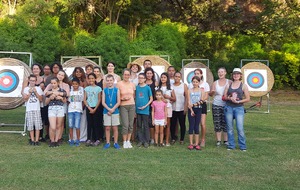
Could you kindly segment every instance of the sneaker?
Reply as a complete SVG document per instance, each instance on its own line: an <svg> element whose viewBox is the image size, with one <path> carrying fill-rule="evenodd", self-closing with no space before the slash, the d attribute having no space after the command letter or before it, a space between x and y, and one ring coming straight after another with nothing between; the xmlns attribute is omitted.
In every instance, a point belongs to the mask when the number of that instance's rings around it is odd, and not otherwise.
<svg viewBox="0 0 300 190"><path fill-rule="evenodd" d="M109 143L105 144L106 145L102 148L104 149L108 149L110 147L110 143Z"/></svg>
<svg viewBox="0 0 300 190"><path fill-rule="evenodd" d="M144 143L144 147L147 148L149 147L149 144L148 143Z"/></svg>
<svg viewBox="0 0 300 190"><path fill-rule="evenodd" d="M195 146L192 145L188 146L189 151L190 150L193 150L195 148L193 147Z"/></svg>
<svg viewBox="0 0 300 190"><path fill-rule="evenodd" d="M94 144L93 142L93 146L97 146L101 143L100 142L98 139Z"/></svg>
<svg viewBox="0 0 300 190"><path fill-rule="evenodd" d="M75 146L79 146L80 145L80 141L78 140L76 140Z"/></svg>
<svg viewBox="0 0 300 190"><path fill-rule="evenodd" d="M156 143L153 145L156 147L158 147L158 144Z"/></svg>
<svg viewBox="0 0 300 190"><path fill-rule="evenodd" d="M128 148L128 144L126 140L124 143L123 141L123 148Z"/></svg>
<svg viewBox="0 0 300 190"><path fill-rule="evenodd" d="M155 140L153 139L151 139L150 144L153 145L155 144Z"/></svg>
<svg viewBox="0 0 300 190"><path fill-rule="evenodd" d="M142 146L142 142L139 142L137 145L137 147L141 147Z"/></svg>
<svg viewBox="0 0 300 190"><path fill-rule="evenodd" d="M55 143L53 142L51 142L49 146L51 148L55 147Z"/></svg>
<svg viewBox="0 0 300 190"><path fill-rule="evenodd" d="M205 147L205 140L201 140L201 144L200 145L201 147Z"/></svg>
<svg viewBox="0 0 300 190"><path fill-rule="evenodd" d="M86 143L87 148L89 145L90 147L92 143L91 140L87 140Z"/></svg>
<svg viewBox="0 0 300 190"><path fill-rule="evenodd" d="M121 147L117 144L119 143L114 143L114 148L117 149L121 149Z"/></svg>
<svg viewBox="0 0 300 190"><path fill-rule="evenodd" d="M39 141L35 142L35 146L40 146L39 142L37 142Z"/></svg>
<svg viewBox="0 0 300 190"><path fill-rule="evenodd" d="M229 145L228 141L224 141L224 145L227 146Z"/></svg>
<svg viewBox="0 0 300 190"><path fill-rule="evenodd" d="M197 150L201 151L200 145L199 147L198 145L194 148Z"/></svg>
<svg viewBox="0 0 300 190"><path fill-rule="evenodd" d="M51 140L49 140L48 144L50 147L51 141Z"/></svg>
<svg viewBox="0 0 300 190"><path fill-rule="evenodd" d="M54 145L55 147L59 147L59 142L55 142Z"/></svg>
<svg viewBox="0 0 300 190"><path fill-rule="evenodd" d="M248 150L246 149L242 149L240 150L246 152Z"/></svg>
<svg viewBox="0 0 300 190"><path fill-rule="evenodd" d="M133 148L133 147L130 141L128 142L127 143L128 148Z"/></svg>
<svg viewBox="0 0 300 190"><path fill-rule="evenodd" d="M29 145L32 146L36 145L35 144L35 142L34 141L30 141Z"/></svg>
<svg viewBox="0 0 300 190"><path fill-rule="evenodd" d="M49 135L45 135L45 140L49 140Z"/></svg>
<svg viewBox="0 0 300 190"><path fill-rule="evenodd" d="M71 140L69 145L72 146L74 145L74 140Z"/></svg>
<svg viewBox="0 0 300 190"><path fill-rule="evenodd" d="M164 147L164 144L162 143L161 142L160 147Z"/></svg>
<svg viewBox="0 0 300 190"><path fill-rule="evenodd" d="M39 138L39 142L46 142L45 138L41 138L40 140Z"/></svg>
<svg viewBox="0 0 300 190"><path fill-rule="evenodd" d="M219 140L216 145L218 147L222 146L221 145L221 142Z"/></svg>
<svg viewBox="0 0 300 190"><path fill-rule="evenodd" d="M170 145L170 143L166 143L166 146L169 147Z"/></svg>

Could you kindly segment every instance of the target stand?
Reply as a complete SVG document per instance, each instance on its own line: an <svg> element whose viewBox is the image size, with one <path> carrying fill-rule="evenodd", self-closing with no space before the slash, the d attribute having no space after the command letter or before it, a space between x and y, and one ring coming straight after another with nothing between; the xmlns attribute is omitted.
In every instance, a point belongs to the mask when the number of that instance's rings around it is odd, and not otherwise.
<svg viewBox="0 0 300 190"><path fill-rule="evenodd" d="M189 81L190 83L193 77L192 72L193 74L195 67L198 68L199 68L202 70L204 78L205 77L206 77L206 81L209 85L211 89L212 84L214 81L213 76L210 70L209 69L209 59L182 59L182 69L181 71L184 81ZM211 105L210 96L208 96L208 108L207 112L211 112ZM194 68L189 72L188 72L186 76L184 69L188 69L186 68ZM189 62L188 64L184 64L185 62ZM203 68L207 70L203 70L200 68ZM203 63L201 62L205 62L206 64L206 65ZM201 65L200 67L198 66Z"/></svg>
<svg viewBox="0 0 300 190"><path fill-rule="evenodd" d="M244 76L242 82L248 85L249 93L250 97L260 97L260 101L253 105L248 108L245 108L245 112L261 113L265 113L270 114L269 103L269 92L272 88L274 83L274 77L272 72L269 67L269 60L258 60L246 59L242 59L240 65L240 67ZM260 111L260 110L262 106L262 102L263 96L267 96L267 111ZM244 62L248 62L248 63L244 65Z"/></svg>
<svg viewBox="0 0 300 190"><path fill-rule="evenodd" d="M22 52L4 51L0 51L1 54L8 54L29 55L29 66L23 62L13 58L1 58L0 61L0 98L1 102L0 109L5 110L14 109L20 106L24 103L23 97L15 91L20 91L20 84L22 89L23 80L27 77L32 73L30 68L33 63L32 53L28 52ZM23 131L0 131L0 133L21 133L24 137L26 134L26 114L25 112L24 124L6 124L1 122L1 115L0 118L0 127L10 126L15 127L24 126Z"/></svg>

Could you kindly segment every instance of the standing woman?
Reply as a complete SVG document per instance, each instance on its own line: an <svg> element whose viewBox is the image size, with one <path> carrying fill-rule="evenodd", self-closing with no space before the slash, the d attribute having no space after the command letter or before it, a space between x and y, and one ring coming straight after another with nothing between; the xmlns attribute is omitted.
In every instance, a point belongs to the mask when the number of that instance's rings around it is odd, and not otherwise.
<svg viewBox="0 0 300 190"><path fill-rule="evenodd" d="M135 114L135 94L136 88L134 84L135 83L130 82L129 79L131 74L131 70L127 68L125 68L122 73L123 77L123 81L118 82L116 87L120 90L121 100L119 111L121 116L122 123L123 147L124 148L132 148L132 146L130 142L132 131L133 133L133 125Z"/></svg>
<svg viewBox="0 0 300 190"><path fill-rule="evenodd" d="M177 101L173 102L172 109L173 111L171 121L171 137L172 139L171 144L174 144L176 140L175 137L175 132L177 121L179 120L181 134L180 143L182 146L184 143L184 138L186 130L186 126L185 124L187 109L188 103L187 99L188 91L187 85L180 81L182 77L180 72L176 72L175 74L173 86L174 92L175 92L176 100Z"/></svg>
<svg viewBox="0 0 300 190"><path fill-rule="evenodd" d="M159 84L155 79L155 74L154 70L150 67L147 67L144 72L146 76L146 83L151 89L152 94L154 97L155 93L155 89ZM149 113L150 113L149 116L148 122L149 120L150 136L150 144L153 145L155 144L155 129L153 124L152 123L152 106L150 106ZM154 100L155 96L153 99Z"/></svg>
<svg viewBox="0 0 300 190"><path fill-rule="evenodd" d="M113 62L108 62L107 65L107 71L108 73L104 76L103 77L103 78L105 82L105 77L109 74L111 74L114 78L114 87L116 87L117 83L121 81L121 77L118 75L114 73L115 65L115 63ZM105 86L107 86L106 83Z"/></svg>
<svg viewBox="0 0 300 190"><path fill-rule="evenodd" d="M84 107L81 115L80 126L80 136L77 140L76 129L74 126L73 131L73 138L75 141L78 140L82 143L86 141L87 139L87 121L86 110ZM73 79L76 78L79 80L79 92L85 91L84 90L87 85L87 79L86 75L84 71L81 67L75 67L74 72L73 70L72 77ZM90 67L87 66L87 69L90 73ZM70 85L72 89L72 81L70 81Z"/></svg>
<svg viewBox="0 0 300 190"><path fill-rule="evenodd" d="M203 74L201 69L195 69L194 74L200 78L200 83L199 87L202 89L204 89L204 98L202 100L205 102L202 105L201 125L201 133L202 139L201 137L201 142L200 146L203 147L205 147L205 140L206 128L206 124L207 106L206 102L207 100L209 95L207 94L210 92L210 88L208 83L203 81ZM193 84L191 82L188 87L189 89L193 88Z"/></svg>
<svg viewBox="0 0 300 190"><path fill-rule="evenodd" d="M213 116L214 128L216 134L217 142L216 146L219 147L221 146L221 142L222 130L223 132L223 137L224 145L228 146L227 129L226 123L225 120L224 108L226 103L222 99L226 85L232 83L232 81L225 78L226 74L227 74L226 69L223 67L218 69L218 75L219 79L213 83L212 88L209 94L211 96L215 95L213 100L212 111Z"/></svg>
<svg viewBox="0 0 300 190"><path fill-rule="evenodd" d="M231 84L227 84L225 88L224 95L226 101L226 105L224 109L225 115L225 120L227 125L228 141L229 145L228 146L228 150L236 149L235 148L235 140L233 128L233 118L235 118L236 122L236 126L238 137L238 141L239 147L242 151L246 151L247 147L245 144L246 140L245 139L245 135L243 126L244 120L244 113L245 115L243 103L249 102L250 101L250 97L247 85L241 82L242 78L242 73L240 68L235 68L233 71L231 79L234 82ZM243 99L243 95L245 95L245 99Z"/></svg>
<svg viewBox="0 0 300 190"><path fill-rule="evenodd" d="M33 73L37 78L35 85L35 86L39 86L43 91L45 89L45 85L43 77L40 76L42 69L42 67L37 63L36 63L32 65L32 71ZM24 96L23 91L25 90L23 89L29 85L29 81L28 78L26 78L23 83L22 90L22 94L24 98ZM41 129L40 132L39 137L39 141L44 142L46 141L43 138L43 129ZM42 110L44 106L43 102L40 103L41 111L41 116L42 114ZM47 115L46 117L48 117ZM35 129L34 131L36 131ZM43 121L43 118L42 119Z"/></svg>
<svg viewBox="0 0 300 190"><path fill-rule="evenodd" d="M66 97L66 99L70 96L70 92L69 79L64 70L59 70L57 74L57 79L58 77L59 83L58 81L59 88L63 89L66 93L67 94L63 97ZM58 142L60 144L62 143L62 139L63 130L65 126L65 119L67 112L67 103L65 103L63 104L64 110L64 119L61 124L60 126L61 126L60 134ZM44 92L45 95L47 96L52 94L56 92L51 91L51 92L48 90L52 89L52 84L49 84L46 88Z"/></svg>
<svg viewBox="0 0 300 190"><path fill-rule="evenodd" d="M103 80L102 69L100 67L96 66L93 70L95 75L96 75L96 79L95 84L101 88L103 90L105 87L106 89L106 83L102 82L105 80ZM102 103L101 103L98 108L99 110L100 115L99 116L100 136L100 142L103 142L104 131L103 128L103 114L104 108ZM100 93L103 95L102 93L103 91Z"/></svg>
<svg viewBox="0 0 300 190"><path fill-rule="evenodd" d="M137 72L138 74L141 70L141 66L137 64L131 63L130 62L127 66L131 71L131 75L129 79L129 81L134 83L136 87L139 83ZM131 137L131 142L135 143L135 136L136 130L137 118L134 119L133 129L133 133Z"/></svg>

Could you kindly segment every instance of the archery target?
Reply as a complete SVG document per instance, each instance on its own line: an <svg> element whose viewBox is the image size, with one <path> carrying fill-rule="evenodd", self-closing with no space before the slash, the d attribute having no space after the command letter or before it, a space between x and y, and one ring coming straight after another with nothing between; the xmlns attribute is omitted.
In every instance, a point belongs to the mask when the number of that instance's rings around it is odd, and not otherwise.
<svg viewBox="0 0 300 190"><path fill-rule="evenodd" d="M244 80L247 85L248 85L249 91L267 91L267 70L261 69L245 69L244 72Z"/></svg>
<svg viewBox="0 0 300 190"><path fill-rule="evenodd" d="M0 97L22 97L21 93L23 81L24 71L24 67L22 66L1 66L0 69Z"/></svg>
<svg viewBox="0 0 300 190"><path fill-rule="evenodd" d="M191 83L194 76L195 76L194 71L194 70L198 68L184 68L184 83L188 85L189 84ZM203 76L203 81L206 82L206 68L199 68L202 70Z"/></svg>

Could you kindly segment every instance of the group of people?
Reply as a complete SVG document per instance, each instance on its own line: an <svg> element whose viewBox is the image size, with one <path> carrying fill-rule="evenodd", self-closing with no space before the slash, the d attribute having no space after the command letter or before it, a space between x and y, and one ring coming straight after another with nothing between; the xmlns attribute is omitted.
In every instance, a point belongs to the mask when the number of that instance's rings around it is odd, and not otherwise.
<svg viewBox="0 0 300 190"><path fill-rule="evenodd" d="M46 64L43 69L39 64L34 64L32 68L33 73L24 81L22 94L26 103L26 122L30 136L30 145L40 146L39 141L49 140L49 147L58 147L61 143L67 115L69 127L69 140L70 146L78 146L82 143L86 143L86 146L97 146L102 142L107 141L103 148L107 150L111 145L110 137L112 128L113 147L117 149L121 148L118 143L118 126L122 123L123 148L133 148L133 143L137 143L137 147L143 146L147 148L151 145L156 147L170 146L176 143L180 125L180 144L185 145L184 139L186 130L186 114L188 115L189 127L189 150L200 150L205 144L207 105L206 103L209 96L214 96L212 109L214 126L217 140L216 146L220 148L223 131L223 142L228 150L235 149L235 144L233 128L233 120L236 120L239 148L246 152L245 137L243 126L244 112L243 103L248 102L250 98L247 85L241 83L242 73L239 68L234 68L231 80L225 79L226 73L225 68L218 68L219 79L213 83L211 90L208 83L204 82L201 69L195 69L192 81L189 85L183 84L181 72L176 72L173 66L159 76L152 68L151 60L145 60L143 72L140 65L133 63L129 63L122 73L122 78L113 72L116 66L113 62L107 62L107 74L105 75L100 67L86 66L85 71L80 67L76 67L72 74L72 80L67 76L59 63L54 63L50 66ZM43 136L43 129L45 129L45 140ZM42 70L44 75L40 76ZM198 136L201 131L201 138Z"/></svg>

